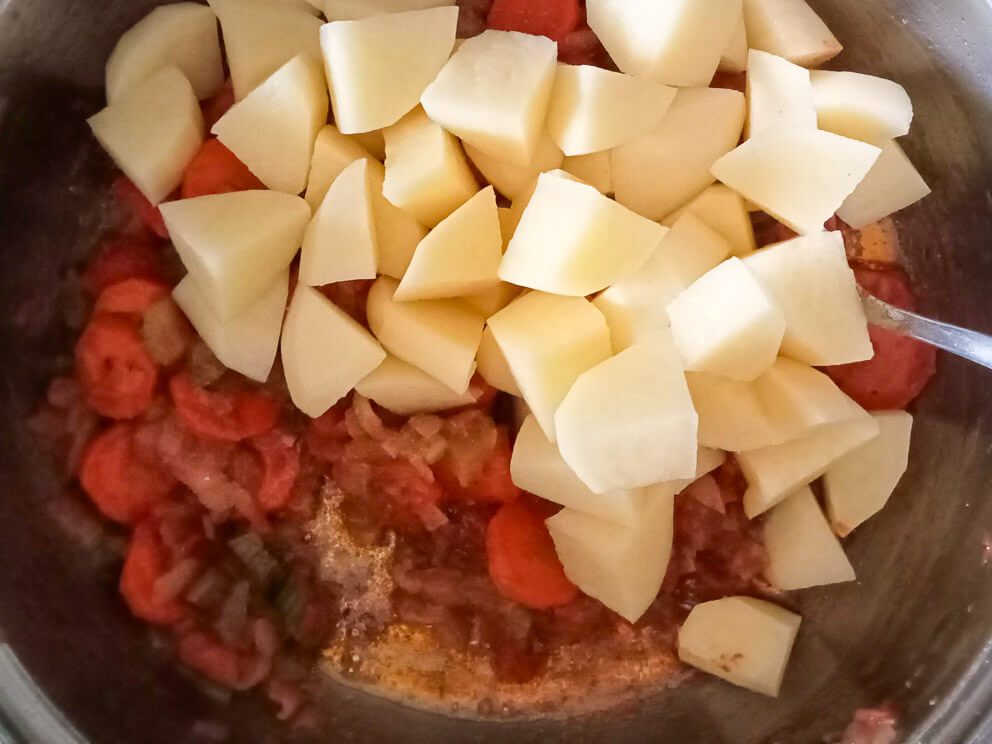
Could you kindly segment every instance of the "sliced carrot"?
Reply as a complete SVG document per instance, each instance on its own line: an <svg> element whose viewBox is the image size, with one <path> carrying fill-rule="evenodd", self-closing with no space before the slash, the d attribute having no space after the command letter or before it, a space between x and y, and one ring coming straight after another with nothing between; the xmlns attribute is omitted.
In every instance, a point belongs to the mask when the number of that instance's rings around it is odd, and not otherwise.
<svg viewBox="0 0 992 744"><path fill-rule="evenodd" d="M263 190L265 186L234 154L217 139L208 139L203 144L200 150L186 170L181 190L183 199L209 195L251 190Z"/></svg>
<svg viewBox="0 0 992 744"><path fill-rule="evenodd" d="M97 315L90 322L77 343L75 352L77 373L88 405L99 414L114 419L131 419L145 411L152 402L158 378L158 369L145 347L139 331L129 319L114 315Z"/></svg>
<svg viewBox="0 0 992 744"><path fill-rule="evenodd" d="M151 203L137 187L127 177L121 176L114 182L113 189L118 200L131 211L143 225L155 235L166 240L170 236L159 208Z"/></svg>
<svg viewBox="0 0 992 744"><path fill-rule="evenodd" d="M262 467L262 481L256 496L256 502L264 512L269 513L281 510L289 503L300 471L300 453L294 436L274 428L271 432L252 438L251 443L261 459Z"/></svg>
<svg viewBox="0 0 992 744"><path fill-rule="evenodd" d="M137 525L131 536L119 585L120 592L134 615L142 620L159 625L174 625L188 616L188 607L178 599L163 601L155 588L157 581L170 570L169 557L160 537L157 523L147 519Z"/></svg>
<svg viewBox="0 0 992 744"><path fill-rule="evenodd" d="M578 0L543 0L539 2L532 0L495 0L490 8L487 21L488 27L492 29L547 36L553 40L559 41L578 28L582 20L582 9Z"/></svg>
<svg viewBox="0 0 992 744"><path fill-rule="evenodd" d="M158 250L146 240L126 237L107 239L82 273L82 282L85 289L93 295L98 295L110 286L131 278L141 278L151 280L161 280L162 275Z"/></svg>
<svg viewBox="0 0 992 744"><path fill-rule="evenodd" d="M235 102L232 82L228 80L222 89L212 97L202 103L201 107L203 115L206 131L210 131L215 123L232 107Z"/></svg>
<svg viewBox="0 0 992 744"><path fill-rule="evenodd" d="M101 293L94 307L94 313L113 313L131 315L141 315L153 304L169 295L169 288L162 282L137 277L124 280L108 287Z"/></svg>
<svg viewBox="0 0 992 744"><path fill-rule="evenodd" d="M567 605L579 596L579 590L567 577L556 553L553 541L544 521L548 514L537 504L528 499L518 499L502 507L488 524L486 540L489 573L498 590L508 598L533 609L546 609Z"/></svg>
<svg viewBox="0 0 992 744"><path fill-rule="evenodd" d="M479 503L507 503L516 499L521 495L520 489L513 483L510 471L510 464L512 449L507 433L503 428L499 428L495 445L471 478L463 485L451 467L446 457L435 466L436 475L444 487L446 496L451 500Z"/></svg>
<svg viewBox="0 0 992 744"><path fill-rule="evenodd" d="M187 372L181 372L170 379L169 388L180 419L185 428L195 435L210 439L235 442L264 434L274 427L280 415L280 404L266 395L253 391L231 392L208 391L196 385Z"/></svg>

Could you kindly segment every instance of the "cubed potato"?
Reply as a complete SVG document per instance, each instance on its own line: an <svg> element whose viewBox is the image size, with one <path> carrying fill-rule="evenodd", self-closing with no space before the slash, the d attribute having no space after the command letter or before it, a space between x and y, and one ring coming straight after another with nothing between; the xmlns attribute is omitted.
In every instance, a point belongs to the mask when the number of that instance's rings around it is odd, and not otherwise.
<svg viewBox="0 0 992 744"><path fill-rule="evenodd" d="M819 427L807 436L780 444L737 454L737 458L749 485L744 498L744 506L747 516L753 518L773 507L800 488L824 474L837 460L878 435L880 426L872 416L866 414L858 419Z"/></svg>
<svg viewBox="0 0 992 744"><path fill-rule="evenodd" d="M153 204L157 204L169 196L182 182L184 171L200 148L204 134L204 123L197 98L189 82L178 68L167 67L129 88L110 105L87 120L95 137L123 172Z"/></svg>
<svg viewBox="0 0 992 744"><path fill-rule="evenodd" d="M107 63L106 72L106 93L108 102L113 103L130 87L145 80L166 67L177 67L189 81L198 99L202 100L211 97L224 85L224 72L216 17L209 7L189 1L157 7L120 37Z"/></svg>
<svg viewBox="0 0 992 744"><path fill-rule="evenodd" d="M631 623L636 622L654 601L661 587L670 559L674 526L674 497L670 492L654 495L648 490L641 518L634 525L621 525L567 507L546 522L566 574L585 594L598 600Z"/></svg>
<svg viewBox="0 0 992 744"><path fill-rule="evenodd" d="M326 123L328 110L326 85L318 63L306 54L293 58L236 104L213 126L212 131L268 188L294 195L303 192L306 187L317 134Z"/></svg>
<svg viewBox="0 0 992 744"><path fill-rule="evenodd" d="M873 416L879 427L879 435L849 453L830 466L824 476L827 510L835 532L844 538L884 507L907 468L910 448L913 419L911 415L903 411L874 412Z"/></svg>
<svg viewBox="0 0 992 744"><path fill-rule="evenodd" d="M359 20L330 22L320 29L320 41L336 124L341 132L348 134L367 132L392 125L416 107L421 95L449 59L454 43L459 9L452 7L440 7L411 12L375 16Z"/></svg>
<svg viewBox="0 0 992 744"><path fill-rule="evenodd" d="M524 166L533 162L547 112L556 69L557 44L546 37L510 32L490 30L465 41L422 95L421 102L430 118L469 144L491 156Z"/></svg>
<svg viewBox="0 0 992 744"><path fill-rule="evenodd" d="M565 155L576 156L603 151L625 143L657 127L667 112L676 94L675 88L648 80L587 65L575 65L559 64L548 113L547 126L549 134Z"/></svg>
<svg viewBox="0 0 992 744"><path fill-rule="evenodd" d="M277 353L287 304L289 278L288 271L283 271L261 296L241 312L226 320L221 320L212 309L206 296L188 275L173 289L173 298L205 343L224 366L262 384L267 381Z"/></svg>
<svg viewBox="0 0 992 744"><path fill-rule="evenodd" d="M685 214L692 214L718 233L730 244L732 255L743 257L754 251L756 247L755 235L746 202L741 196L722 184L713 184L684 206L664 219L661 224L671 227Z"/></svg>
<svg viewBox="0 0 992 744"><path fill-rule="evenodd" d="M385 179L385 169L379 161L369 161L369 177L372 183L373 207L375 219L380 273L396 279L401 279L405 273L418 245L428 235L428 229L408 213L392 204L383 194Z"/></svg>
<svg viewBox="0 0 992 744"><path fill-rule="evenodd" d="M895 81L860 73L837 71L813 71L811 75L813 98L820 128L843 136L874 144L906 135L910 130L914 112L912 102L904 87Z"/></svg>
<svg viewBox="0 0 992 744"><path fill-rule="evenodd" d="M491 329L487 326L483 333L477 356L477 366L478 372L487 383L496 389L518 397L523 396L513 376L508 363L493 334Z"/></svg>
<svg viewBox="0 0 992 744"><path fill-rule="evenodd" d="M749 48L742 6L742 10L726 47L721 55L718 71L730 74L738 74L746 71L748 62L748 54Z"/></svg>
<svg viewBox="0 0 992 744"><path fill-rule="evenodd" d="M318 418L352 390L363 378L378 367L386 358L386 352L367 330L315 289L297 284L286 316L281 345L281 355L287 386L294 404L298 409L311 418Z"/></svg>
<svg viewBox="0 0 992 744"><path fill-rule="evenodd" d="M522 293L521 288L501 281L497 286L485 291L465 296L461 298L464 303L477 310L487 319L498 312L508 305Z"/></svg>
<svg viewBox="0 0 992 744"><path fill-rule="evenodd" d="M739 258L731 258L705 274L670 302L667 309L673 339L688 370L705 372L743 381L753 380L773 364L777 356L786 328L786 317L769 294Z"/></svg>
<svg viewBox="0 0 992 744"><path fill-rule="evenodd" d="M499 157L494 157L470 145L465 145L465 152L484 178L508 199L513 200L533 185L540 173L556 169L562 166L564 155L548 134L543 130L537 144L533 161L526 166L520 166Z"/></svg>
<svg viewBox="0 0 992 744"><path fill-rule="evenodd" d="M320 60L319 30L323 22L308 10L283 3L274 3L269 0L209 0L209 4L219 19L234 92L236 100L241 100L277 70L299 54L305 53L316 60Z"/></svg>
<svg viewBox="0 0 992 744"><path fill-rule="evenodd" d="M368 152L379 161L383 162L385 158L385 141L383 129L378 129L368 132L356 133L345 135Z"/></svg>
<svg viewBox="0 0 992 744"><path fill-rule="evenodd" d="M639 0L588 0L587 7L588 23L622 71L648 79L675 86L707 86L712 79L737 23L741 8L741 0L671 0L662 3Z"/></svg>
<svg viewBox="0 0 992 744"><path fill-rule="evenodd" d="M321 286L338 282L362 279L376 279L378 272L378 247L373 205L372 185L368 176L368 160L360 158L345 168L332 185L306 230L303 241L299 274L299 281L309 286Z"/></svg>
<svg viewBox="0 0 992 744"><path fill-rule="evenodd" d="M476 194L436 226L419 244L411 262L395 294L395 299L400 301L453 298L487 291L500 285L498 273L503 254L501 234L494 188L490 186Z"/></svg>
<svg viewBox="0 0 992 744"><path fill-rule="evenodd" d="M683 662L734 684L771 697L778 696L788 663L802 619L799 615L766 601L748 597L729 597L700 604L693 608L678 634L678 654Z"/></svg>
<svg viewBox="0 0 992 744"><path fill-rule="evenodd" d="M412 215L423 224L432 227L439 223L478 192L478 184L467 162L464 151L454 136L429 119L419 107L386 131L386 175L383 193L390 202Z"/></svg>
<svg viewBox="0 0 992 744"><path fill-rule="evenodd" d="M748 103L748 118L744 134L749 138L770 130L783 127L817 129L817 114L813 104L813 93L809 70L794 64L783 58L753 48L749 53L746 95Z"/></svg>
<svg viewBox="0 0 992 744"><path fill-rule="evenodd" d="M508 245L514 234L533 195L536 191L540 174L538 174L527 188L522 191L512 202L508 212L504 214L501 220L504 242ZM548 171L549 175L579 183L585 183L572 174L560 169Z"/></svg>
<svg viewBox="0 0 992 744"><path fill-rule="evenodd" d="M378 15L394 13L401 13L438 7L452 6L456 5L456 0L324 0L324 13L329 21L337 21L358 20Z"/></svg>
<svg viewBox="0 0 992 744"><path fill-rule="evenodd" d="M371 154L347 136L343 135L332 125L326 125L318 133L315 141L306 191L304 197L314 212L318 210L332 184L346 167L361 159L373 159Z"/></svg>
<svg viewBox="0 0 992 744"><path fill-rule="evenodd" d="M586 155L567 157L561 162L561 168L596 189L605 195L614 193L612 170L612 156L607 150Z"/></svg>
<svg viewBox="0 0 992 744"><path fill-rule="evenodd" d="M744 0L744 13L747 38L750 48L774 54L804 67L817 67L838 55L844 48L823 21L804 0Z"/></svg>
<svg viewBox="0 0 992 744"><path fill-rule="evenodd" d="M765 248L744 259L744 263L771 295L785 314L786 332L781 352L785 355L813 366L828 366L866 360L873 357L874 351L868 336L867 323L858 293L854 275L847 262L843 237L839 231L801 237Z"/></svg>
<svg viewBox="0 0 992 744"><path fill-rule="evenodd" d="M877 147L816 129L789 128L766 132L749 140L713 164L712 173L721 181L800 234L818 233L868 173L882 152Z"/></svg>
<svg viewBox="0 0 992 744"><path fill-rule="evenodd" d="M790 591L857 580L855 572L839 541L831 529L810 487L804 487L771 510L765 518L763 536L768 558L766 577L772 585L784 591Z"/></svg>
<svg viewBox="0 0 992 744"><path fill-rule="evenodd" d="M397 302L393 297L399 283L389 277L379 277L370 291L367 306L369 326L388 352L423 371L449 387L455 394L460 395L466 391L476 368L475 358L480 343L485 321L480 315L462 303L454 300L439 300L408 302Z"/></svg>
<svg viewBox="0 0 992 744"><path fill-rule="evenodd" d="M161 206L162 215L179 256L216 315L223 321L231 319L260 299L281 273L287 269L301 244L310 213L308 205L299 197L273 191L244 191L169 202Z"/></svg>
<svg viewBox="0 0 992 744"><path fill-rule="evenodd" d="M660 219L682 206L716 180L711 171L713 164L737 146L743 129L746 109L744 95L734 90L702 88L680 89L666 116L658 126L646 134L614 149L612 153L613 183L617 201L650 219Z"/></svg>
<svg viewBox="0 0 992 744"><path fill-rule="evenodd" d="M777 424L776 420L766 408L754 382L743 382L705 373L688 372L686 378L694 407L699 417L698 441L702 445L732 452L743 452L782 443L788 439Z"/></svg>
<svg viewBox="0 0 992 744"><path fill-rule="evenodd" d="M355 385L356 392L397 415L410 416L420 413L429 413L448 410L474 404L477 398L471 387L461 394L455 394L450 388L424 372L392 355L388 355L382 363Z"/></svg>
<svg viewBox="0 0 992 744"><path fill-rule="evenodd" d="M665 233L665 229L627 209L601 194L595 188L549 174L542 174L510 242L499 271L500 278L516 285L569 296L585 296L601 290L639 268L656 249Z"/></svg>
<svg viewBox="0 0 992 744"><path fill-rule="evenodd" d="M855 229L860 229L880 221L894 213L915 203L930 194L931 190L900 146L895 141L890 140L877 143L882 151L880 157L864 179L838 210L837 214L842 220Z"/></svg>
<svg viewBox="0 0 992 744"><path fill-rule="evenodd" d="M694 476L696 471L698 417L692 405L678 352L663 333L648 338L583 373L568 392L555 414L555 427L558 445L564 459L586 485L596 493L641 487Z"/></svg>
<svg viewBox="0 0 992 744"><path fill-rule="evenodd" d="M582 373L610 357L612 352L609 329L601 313L584 298L571 298L537 292L531 292L523 295L489 319L489 326L510 367L514 379L549 440L556 441L554 417L560 403L575 381Z"/></svg>
<svg viewBox="0 0 992 744"><path fill-rule="evenodd" d="M645 336L667 328L669 323L666 310L669 303L702 276L725 260L730 252L730 246L723 238L693 215L687 214L668 231L653 254L641 268L616 282L597 297L593 302L606 317L611 333L614 351L619 353Z"/></svg>

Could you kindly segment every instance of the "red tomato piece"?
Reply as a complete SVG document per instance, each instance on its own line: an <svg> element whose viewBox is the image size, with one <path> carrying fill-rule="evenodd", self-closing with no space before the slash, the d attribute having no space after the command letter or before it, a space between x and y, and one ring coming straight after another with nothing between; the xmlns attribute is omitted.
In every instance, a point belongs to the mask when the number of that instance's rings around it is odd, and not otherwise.
<svg viewBox="0 0 992 744"><path fill-rule="evenodd" d="M152 402L158 378L158 369L145 347L139 331L129 319L113 315L98 315L92 319L77 343L75 352L77 373L88 405L99 414L114 419L131 419L143 413Z"/></svg>
<svg viewBox="0 0 992 744"><path fill-rule="evenodd" d="M145 520L137 525L131 536L119 585L120 591L131 611L138 618L157 625L174 625L188 616L188 607L178 599L162 601L155 589L156 582L170 570L169 557L159 534L157 524L151 520Z"/></svg>
<svg viewBox="0 0 992 744"><path fill-rule="evenodd" d="M82 275L82 282L85 289L93 295L98 295L110 286L131 278L140 278L154 281L162 278L157 249L145 240L121 237L107 240L87 266Z"/></svg>
<svg viewBox="0 0 992 744"><path fill-rule="evenodd" d="M159 208L151 203L137 187L127 177L121 176L115 182L113 186L114 192L118 200L132 211L142 224L155 235L164 239L168 239L169 235Z"/></svg>
<svg viewBox="0 0 992 744"><path fill-rule="evenodd" d="M345 415L351 400L347 398L334 406L321 416L311 421L307 433L306 442L311 454L320 459L329 462L334 462L342 456L345 446L351 438L345 423Z"/></svg>
<svg viewBox="0 0 992 744"><path fill-rule="evenodd" d="M252 676L260 660L256 655L244 652L225 645L213 634L201 631L194 631L179 637L177 644L177 654L183 663L214 682L229 688L241 690L254 685L247 679Z"/></svg>
<svg viewBox="0 0 992 744"><path fill-rule="evenodd" d="M209 132L217 121L234 105L235 101L232 82L228 79L222 89L212 97L201 104L201 108L203 115L205 126L205 130Z"/></svg>
<svg viewBox="0 0 992 744"><path fill-rule="evenodd" d="M278 511L284 508L289 502L300 471L300 454L295 437L285 432L275 429L252 439L251 443L261 459L262 467L262 479L256 498L257 505L266 513Z"/></svg>
<svg viewBox="0 0 992 744"><path fill-rule="evenodd" d="M275 400L262 393L253 391L231 392L209 391L197 386L186 372L181 372L170 379L169 388L183 426L192 433L204 438L232 442L236 442L264 434L274 427L280 415L280 406Z"/></svg>
<svg viewBox="0 0 992 744"><path fill-rule="evenodd" d="M578 0L543 0L539 3L532 0L495 0L490 8L487 20L488 28L506 31L515 31L535 35L543 35L555 41L561 40L578 27L582 19L582 10Z"/></svg>
<svg viewBox="0 0 992 744"><path fill-rule="evenodd" d="M373 475L374 491L382 501L382 523L401 529L418 529L443 524L440 520L444 518L439 506L443 496L443 490L438 482L430 479L430 474L419 469L405 459L395 459L374 467Z"/></svg>
<svg viewBox="0 0 992 744"><path fill-rule="evenodd" d="M437 477L444 487L446 494L450 499L478 503L507 503L516 499L521 495L520 489L515 486L511 478L510 465L512 450L507 432L499 427L496 443L488 457L482 461L481 466L467 484L463 486L444 458L435 467Z"/></svg>
<svg viewBox="0 0 992 744"><path fill-rule="evenodd" d="M212 138L206 140L186 170L181 190L182 198L186 199L202 196L252 190L265 190L265 185L232 152L217 139Z"/></svg>
<svg viewBox="0 0 992 744"><path fill-rule="evenodd" d="M94 307L94 313L111 313L131 315L141 315L153 304L169 295L169 288L160 282L136 277L124 280L106 288L100 295Z"/></svg>
<svg viewBox="0 0 992 744"><path fill-rule="evenodd" d="M134 448L134 430L130 424L120 423L105 431L90 442L82 458L79 477L82 488L102 513L111 520L124 524L133 524L148 514L153 506L165 499L174 484L174 480L168 472L152 463L142 461L137 455Z"/></svg>
<svg viewBox="0 0 992 744"><path fill-rule="evenodd" d="M529 499L518 499L502 507L490 522L487 529L486 544L490 576L500 592L508 598L533 609L548 609L569 604L579 596L579 590L566 576L545 523L548 513Z"/></svg>
<svg viewBox="0 0 992 744"><path fill-rule="evenodd" d="M596 34L589 27L581 26L558 41L558 58L561 63L576 65L589 65L608 68L611 63L609 56Z"/></svg>

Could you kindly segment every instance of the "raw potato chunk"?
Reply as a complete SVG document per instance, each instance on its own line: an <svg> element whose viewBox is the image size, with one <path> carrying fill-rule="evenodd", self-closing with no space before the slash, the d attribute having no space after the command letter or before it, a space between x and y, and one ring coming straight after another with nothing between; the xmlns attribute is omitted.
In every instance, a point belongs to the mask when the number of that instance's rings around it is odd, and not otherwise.
<svg viewBox="0 0 992 744"><path fill-rule="evenodd" d="M359 20L373 16L394 13L401 13L438 7L451 6L456 4L456 0L324 0L324 11L328 21Z"/></svg>
<svg viewBox="0 0 992 744"><path fill-rule="evenodd" d="M548 520L547 524L566 574L584 593L597 599L609 608L632 623L639 619L655 599L661 587L670 559L674 527L674 495L670 493L651 494L649 488L641 518L636 524L628 526L608 521L567 508Z"/></svg>
<svg viewBox="0 0 992 744"><path fill-rule="evenodd" d="M478 185L460 145L455 137L427 118L423 110L418 108L385 132L386 144L386 176L383 193L390 202L414 216L417 220L430 227L435 226L478 192Z"/></svg>
<svg viewBox="0 0 992 744"><path fill-rule="evenodd" d="M738 686L777 698L802 618L798 615L766 601L745 597L730 597L701 604L693 608L679 632L678 643L679 657L683 662Z"/></svg>
<svg viewBox="0 0 992 744"><path fill-rule="evenodd" d="M905 89L898 83L882 78L853 72L813 71L811 75L813 90L813 101L817 112L819 127L824 130L873 144L905 135L910 131L914 113L912 102Z"/></svg>
<svg viewBox="0 0 992 744"><path fill-rule="evenodd" d="M376 16L360 20L331 22L320 29L320 40L330 89L335 121L340 131L346 134L361 133L390 126L416 107L421 95L446 63L454 46L458 9L450 6L411 12Z"/></svg>
<svg viewBox="0 0 992 744"><path fill-rule="evenodd" d="M516 165L500 158L491 156L470 145L465 145L465 152L486 180L511 201L531 187L540 174L561 167L564 157L560 149L546 132L542 132L538 140L533 161L527 166Z"/></svg>
<svg viewBox="0 0 992 744"><path fill-rule="evenodd" d="M619 353L647 335L667 328L669 324L666 310L669 303L702 276L725 260L731 251L727 242L693 215L686 215L668 231L653 254L641 268L616 282L595 299L594 303L606 317L611 333L614 351Z"/></svg>
<svg viewBox="0 0 992 744"><path fill-rule="evenodd" d="M513 376L508 363L493 334L491 329L487 326L483 334L477 354L477 360L478 372L487 383L496 389L518 397L523 396Z"/></svg>
<svg viewBox="0 0 992 744"><path fill-rule="evenodd" d="M545 121L556 69L557 45L548 38L512 32L488 30L479 36L465 40L421 97L421 102L430 118L472 146L495 158L500 158L517 165L526 166L534 161L537 146Z"/></svg>
<svg viewBox="0 0 992 744"><path fill-rule="evenodd" d="M585 296L603 289L624 276L638 269L656 249L665 233L665 228L634 213L601 194L592 187L548 174L542 174L510 242L499 271L500 279L520 286L568 296Z"/></svg>
<svg viewBox="0 0 992 744"><path fill-rule="evenodd" d="M804 0L744 0L744 13L747 38L750 48L774 54L804 67L818 67L838 54L844 49L826 25Z"/></svg>
<svg viewBox="0 0 992 744"><path fill-rule="evenodd" d="M522 293L521 288L501 281L499 284L491 289L462 297L462 301L482 314L485 318L489 318L507 306Z"/></svg>
<svg viewBox="0 0 992 744"><path fill-rule="evenodd" d="M800 234L818 233L868 173L880 155L880 148L820 130L791 128L770 131L749 140L713 164L712 173L718 179Z"/></svg>
<svg viewBox="0 0 992 744"><path fill-rule="evenodd" d="M665 116L676 94L676 89L649 80L586 65L578 66L560 64L558 68L548 113L547 128L552 138L565 155L572 156L583 155L613 148L643 134L657 126Z"/></svg>
<svg viewBox="0 0 992 744"><path fill-rule="evenodd" d="M281 346L283 367L289 392L295 406L310 418L318 418L352 390L358 382L375 369L385 360L386 354L380 345L364 328L315 289L301 285L297 285L286 318Z"/></svg>
<svg viewBox="0 0 992 744"><path fill-rule="evenodd" d="M378 253L371 184L368 175L368 160L360 159L347 166L334 182L306 230L303 241L299 274L299 281L309 286L321 286L338 282L362 279L375 279L377 275Z"/></svg>
<svg viewBox="0 0 992 744"><path fill-rule="evenodd" d="M289 274L285 270L260 297L240 313L225 321L220 320L214 312L207 299L189 275L173 289L173 298L200 336L220 362L226 367L260 383L267 381L278 350L288 296Z"/></svg>
<svg viewBox="0 0 992 744"><path fill-rule="evenodd" d="M346 135L353 141L364 149L381 162L385 160L385 142L383 130L379 129L368 132Z"/></svg>
<svg viewBox="0 0 992 744"><path fill-rule="evenodd" d="M862 182L837 211L837 215L852 228L859 229L878 222L892 214L915 203L930 194L931 190L897 142L891 140L878 143L882 151L880 157Z"/></svg>
<svg viewBox="0 0 992 744"><path fill-rule="evenodd" d="M371 154L347 136L343 135L332 125L326 125L318 133L315 141L307 187L304 197L314 212L318 210L330 187L345 168L357 160L364 159L373 160Z"/></svg>
<svg viewBox="0 0 992 744"><path fill-rule="evenodd" d="M467 406L476 402L476 396L470 388L458 396L448 387L417 368L389 354L382 364L360 381L355 388L358 393L397 415L410 416L419 413L429 413Z"/></svg>
<svg viewBox="0 0 992 744"><path fill-rule="evenodd" d="M738 194L722 184L714 184L706 189L686 205L664 219L661 223L672 228L684 214L692 214L718 233L730 244L734 256L743 257L753 252L756 247L755 235L747 206L743 198Z"/></svg>
<svg viewBox="0 0 992 744"><path fill-rule="evenodd" d="M874 354L854 276L847 262L843 237L839 231L801 237L763 249L744 259L745 265L758 279L784 312L786 320L786 332L782 348L784 355L813 366L836 365L871 359Z"/></svg>
<svg viewBox="0 0 992 744"><path fill-rule="evenodd" d="M684 86L707 86L711 80L734 31L741 11L741 0L668 0L664 2L646 2L642 0L588 0L587 5L588 23L618 66L624 72L671 85Z"/></svg>
<svg viewBox="0 0 992 744"><path fill-rule="evenodd" d="M694 476L697 462L697 417L686 384L679 354L662 333L642 341L581 375L564 398L555 415L557 439L563 458L587 486L596 493L641 487Z"/></svg>
<svg viewBox="0 0 992 744"><path fill-rule="evenodd" d="M167 67L176 67L187 77L198 99L202 100L210 97L224 85L224 73L216 17L209 7L190 2L183 2L156 8L120 37L108 61L106 69L106 93L108 102L113 103L129 88Z"/></svg>
<svg viewBox="0 0 992 744"><path fill-rule="evenodd" d="M786 319L781 310L739 258L732 258L705 274L672 301L667 308L672 336L688 370L706 372L742 381L752 380L774 364L786 329Z"/></svg>
<svg viewBox="0 0 992 744"><path fill-rule="evenodd" d="M198 101L189 82L176 67L168 67L130 88L113 103L87 120L93 134L123 172L153 204L158 204L180 185L186 168L198 151L203 141L204 125Z"/></svg>
<svg viewBox="0 0 992 744"><path fill-rule="evenodd" d="M385 169L380 162L372 160L369 163L369 177L372 183L373 205L379 254L379 271L383 274L398 279L402 278L420 241L428 234L428 229L406 212L392 204L383 194L385 179Z"/></svg>
<svg viewBox="0 0 992 744"><path fill-rule="evenodd" d="M561 168L587 184L592 186L605 195L614 193L612 171L611 154L607 151L603 151L586 155L567 157L561 162Z"/></svg>
<svg viewBox="0 0 992 744"><path fill-rule="evenodd" d="M782 443L787 440L774 418L764 405L755 383L736 381L725 377L689 371L686 376L688 386L699 421L698 441L701 445L733 452L743 452Z"/></svg>
<svg viewBox="0 0 992 744"><path fill-rule="evenodd" d="M910 447L913 420L911 415L903 411L886 411L872 414L879 427L879 435L834 463L826 472L824 478L827 511L834 529L839 536L845 537L884 507L907 467Z"/></svg>
<svg viewBox="0 0 992 744"><path fill-rule="evenodd" d="M513 482L521 489L568 508L608 522L634 527L642 521L647 500L646 489L619 490L606 494L596 494L588 489L565 462L556 446L547 439L536 419L531 415L524 420L516 439L510 465Z"/></svg>
<svg viewBox="0 0 992 744"><path fill-rule="evenodd" d="M744 125L746 109L744 95L734 90L702 88L687 88L678 92L666 116L658 126L646 134L612 151L613 183L617 201L649 219L660 219L682 206L716 180L710 169L714 163L737 146Z"/></svg>
<svg viewBox="0 0 992 744"><path fill-rule="evenodd" d="M411 262L395 294L395 299L399 301L452 298L486 291L499 285L498 271L502 257L502 241L494 188L490 186L475 195L434 228L419 244Z"/></svg>
<svg viewBox="0 0 992 744"><path fill-rule="evenodd" d="M879 434L879 425L870 415L866 414L861 417L847 422L819 427L810 435L781 444L737 454L737 458L749 485L744 497L744 508L748 517L753 518L773 507L800 488L818 478L840 458Z"/></svg>
<svg viewBox="0 0 992 744"><path fill-rule="evenodd" d="M508 212L501 219L501 223L505 244L511 240L538 185L539 174L526 189L519 194L512 202ZM570 173L560 169L548 171L548 175L566 179L575 183L583 183L583 181Z"/></svg>
<svg viewBox="0 0 992 744"><path fill-rule="evenodd" d="M813 103L813 94L809 71L782 58L753 48L749 53L747 80L748 120L745 135L750 138L769 130L782 127L817 128L817 115Z"/></svg>
<svg viewBox="0 0 992 744"><path fill-rule="evenodd" d="M485 320L480 315L458 301L444 300L400 302L393 299L398 283L387 277L379 277L370 291L367 307L369 326L388 352L414 366L441 382L459 396L465 392L476 369L475 358L480 343Z"/></svg>
<svg viewBox="0 0 992 744"><path fill-rule="evenodd" d="M231 78L236 100L241 100L287 62L301 53L305 53L315 60L320 60L319 32L322 22L307 9L264 0L208 0L220 21Z"/></svg>
<svg viewBox="0 0 992 744"><path fill-rule="evenodd" d="M510 367L513 377L549 440L556 441L554 415L566 393L581 374L610 357L611 353L610 333L603 315L584 298L571 298L530 291L489 319L489 326Z"/></svg>
<svg viewBox="0 0 992 744"><path fill-rule="evenodd" d="M855 572L839 541L832 531L810 487L804 487L769 512L764 523L764 542L768 557L766 576L772 585L784 591L790 591L856 580Z"/></svg>
<svg viewBox="0 0 992 744"><path fill-rule="evenodd" d="M749 47L742 7L742 11L732 33L729 41L721 56L718 68L720 72L732 74L745 72L747 68Z"/></svg>
<svg viewBox="0 0 992 744"><path fill-rule="evenodd" d="M280 274L287 269L301 244L305 228L310 218L309 206L301 198L271 191L244 191L169 202L161 206L162 215L179 256L216 315L223 321L233 318L260 299Z"/></svg>
<svg viewBox="0 0 992 744"><path fill-rule="evenodd" d="M212 132L269 188L291 194L301 194L306 187L316 138L327 119L328 105L325 82L318 64L309 55L301 55L292 59L230 109L212 128Z"/></svg>

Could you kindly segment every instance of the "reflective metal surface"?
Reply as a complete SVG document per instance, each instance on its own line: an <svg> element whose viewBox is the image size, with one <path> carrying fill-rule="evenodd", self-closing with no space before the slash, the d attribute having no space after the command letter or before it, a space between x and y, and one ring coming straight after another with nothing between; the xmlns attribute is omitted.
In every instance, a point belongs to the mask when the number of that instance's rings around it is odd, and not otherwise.
<svg viewBox="0 0 992 744"><path fill-rule="evenodd" d="M44 505L61 488L48 460L38 453L22 423L67 344L57 292L66 267L87 252L98 227L93 195L104 179L104 161L90 144L82 118L99 106L103 63L119 33L155 3L148 0L0 0L0 442L0 639L11 650L0 654L0 727L42 727L23 738L56 743L67 721L90 743L114 744L195 742L193 723L207 718L230 726L232 742L280 742L290 738L257 703L245 700L226 706L206 700L149 644L145 631L129 619L115 596L113 569L63 542ZM947 743L992 740L992 730L982 730L992 706L989 640L992 635L992 502L987 493L992 476L992 385L986 371L957 359L943 358L938 378L920 403L911 470L887 510L848 543L860 582L801 595L804 626L781 700L768 700L705 679L610 715L566 722L503 724L449 720L341 690L327 690L328 723L321 740L339 742L699 742L820 742L842 730L856 708L890 702L900 711L905 740ZM848 48L838 65L893 77L908 87L918 112L907 147L934 189L934 196L906 214L901 224L911 273L922 291L922 313L981 331L992 332L992 253L988 249L992 220L992 10L983 0L823 0L815 4Z"/></svg>

